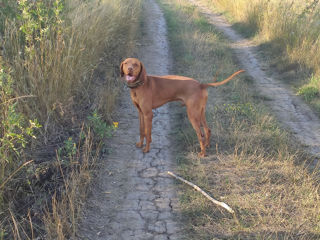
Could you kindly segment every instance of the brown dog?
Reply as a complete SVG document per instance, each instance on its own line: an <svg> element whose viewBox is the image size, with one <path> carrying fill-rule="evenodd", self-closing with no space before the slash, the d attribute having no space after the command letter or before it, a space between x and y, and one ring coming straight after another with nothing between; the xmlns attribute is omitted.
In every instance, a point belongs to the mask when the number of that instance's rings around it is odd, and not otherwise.
<svg viewBox="0 0 320 240"><path fill-rule="evenodd" d="M206 155L206 149L209 145L211 132L207 125L205 115L205 110L208 94L206 88L218 86L225 84L238 74L245 70L240 70L221 82L203 84L191 78L180 76L171 75L165 76L148 76L143 64L137 58L128 58L121 63L120 68L121 77L125 76L126 85L131 88L131 98L139 113L140 127L140 141L135 145L138 147L143 147L144 138L146 138L146 145L142 152L149 152L151 140L151 134L153 113L152 110L159 107L168 102L173 101L182 101L186 106L189 120L196 132L200 145L201 151L199 155L202 157ZM204 133L204 135L201 129L202 126Z"/></svg>

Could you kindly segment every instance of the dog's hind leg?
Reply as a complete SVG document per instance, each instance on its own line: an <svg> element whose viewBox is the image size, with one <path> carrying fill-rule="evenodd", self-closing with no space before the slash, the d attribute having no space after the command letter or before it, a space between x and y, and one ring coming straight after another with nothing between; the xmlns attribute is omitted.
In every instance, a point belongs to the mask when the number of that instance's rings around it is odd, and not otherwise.
<svg viewBox="0 0 320 240"><path fill-rule="evenodd" d="M208 126L206 121L205 110L202 110L201 115L201 124L204 130L205 138L205 147L209 147L210 145L211 130Z"/></svg>
<svg viewBox="0 0 320 240"><path fill-rule="evenodd" d="M149 152L150 148L150 144L152 141L151 135L152 129L152 122L153 114L152 109L151 111L147 111L147 112L143 114L144 119L145 133L146 141L146 145L142 152L146 153Z"/></svg>
<svg viewBox="0 0 320 240"><path fill-rule="evenodd" d="M195 108L188 106L187 108L187 112L189 120L193 127L196 132L200 146L201 151L199 154L200 157L204 157L206 155L206 151L204 141L203 139L204 135L201 130L201 111L196 108Z"/></svg>

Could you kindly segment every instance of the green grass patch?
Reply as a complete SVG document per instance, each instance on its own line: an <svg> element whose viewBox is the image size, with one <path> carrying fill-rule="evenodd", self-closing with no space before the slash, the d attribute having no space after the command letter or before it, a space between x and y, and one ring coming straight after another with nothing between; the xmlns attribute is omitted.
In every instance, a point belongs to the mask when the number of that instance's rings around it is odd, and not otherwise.
<svg viewBox="0 0 320 240"><path fill-rule="evenodd" d="M320 94L319 89L320 83L320 79L319 75L317 78L315 75L312 75L308 83L299 88L298 93L298 95L302 96L306 102L308 102L319 114L320 112Z"/></svg>

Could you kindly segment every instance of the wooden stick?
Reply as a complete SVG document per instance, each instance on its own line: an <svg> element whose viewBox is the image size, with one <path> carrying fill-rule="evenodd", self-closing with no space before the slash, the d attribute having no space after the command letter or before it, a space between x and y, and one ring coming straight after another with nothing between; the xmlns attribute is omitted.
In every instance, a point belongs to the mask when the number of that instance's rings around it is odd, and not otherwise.
<svg viewBox="0 0 320 240"><path fill-rule="evenodd" d="M169 171L167 173L177 179L187 184L192 187L196 190L200 192L201 193L212 202L224 208L229 212L233 214L234 212L234 210L229 207L226 203L218 201L214 199L205 192L200 188L196 185L180 177Z"/></svg>

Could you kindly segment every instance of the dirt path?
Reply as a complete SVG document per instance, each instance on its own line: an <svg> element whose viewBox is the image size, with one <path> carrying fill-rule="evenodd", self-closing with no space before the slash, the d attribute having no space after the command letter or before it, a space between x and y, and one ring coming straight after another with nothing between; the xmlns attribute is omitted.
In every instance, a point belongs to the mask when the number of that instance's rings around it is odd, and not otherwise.
<svg viewBox="0 0 320 240"><path fill-rule="evenodd" d="M239 35L231 27L224 17L219 14L213 12L196 0L190 0L190 2L197 6L202 13L206 16L210 23L217 27L220 30L232 41L232 47L234 50L237 57L249 75L251 75L255 82L255 85L262 95L267 97L269 105L282 125L291 132L302 144L306 146L308 151L317 156L320 156L320 123L319 119L308 106L283 84L279 80L279 78L276 74L268 75L266 69L268 66L263 65L259 60L257 56L258 50L252 41L246 39Z"/></svg>
<svg viewBox="0 0 320 240"><path fill-rule="evenodd" d="M166 105L154 111L152 141L150 153L144 155L141 150L136 148L134 143L138 141L139 130L138 116L129 96L129 90L125 89L121 98L121 102L117 107L117 118L119 122L119 129L108 145L111 151L107 156L101 168L98 178L94 180L95 186L88 200L86 212L78 234L80 239L109 240L137 240L150 239L159 240L178 239L179 227L175 220L176 216L177 201L173 181L165 172L172 169L173 149L170 139L170 131L178 121L178 115L168 111L170 106ZM170 57L166 31L166 24L162 13L157 4L152 0L146 0L145 5L142 42L138 57L144 64L149 74L168 74L170 65Z"/></svg>

